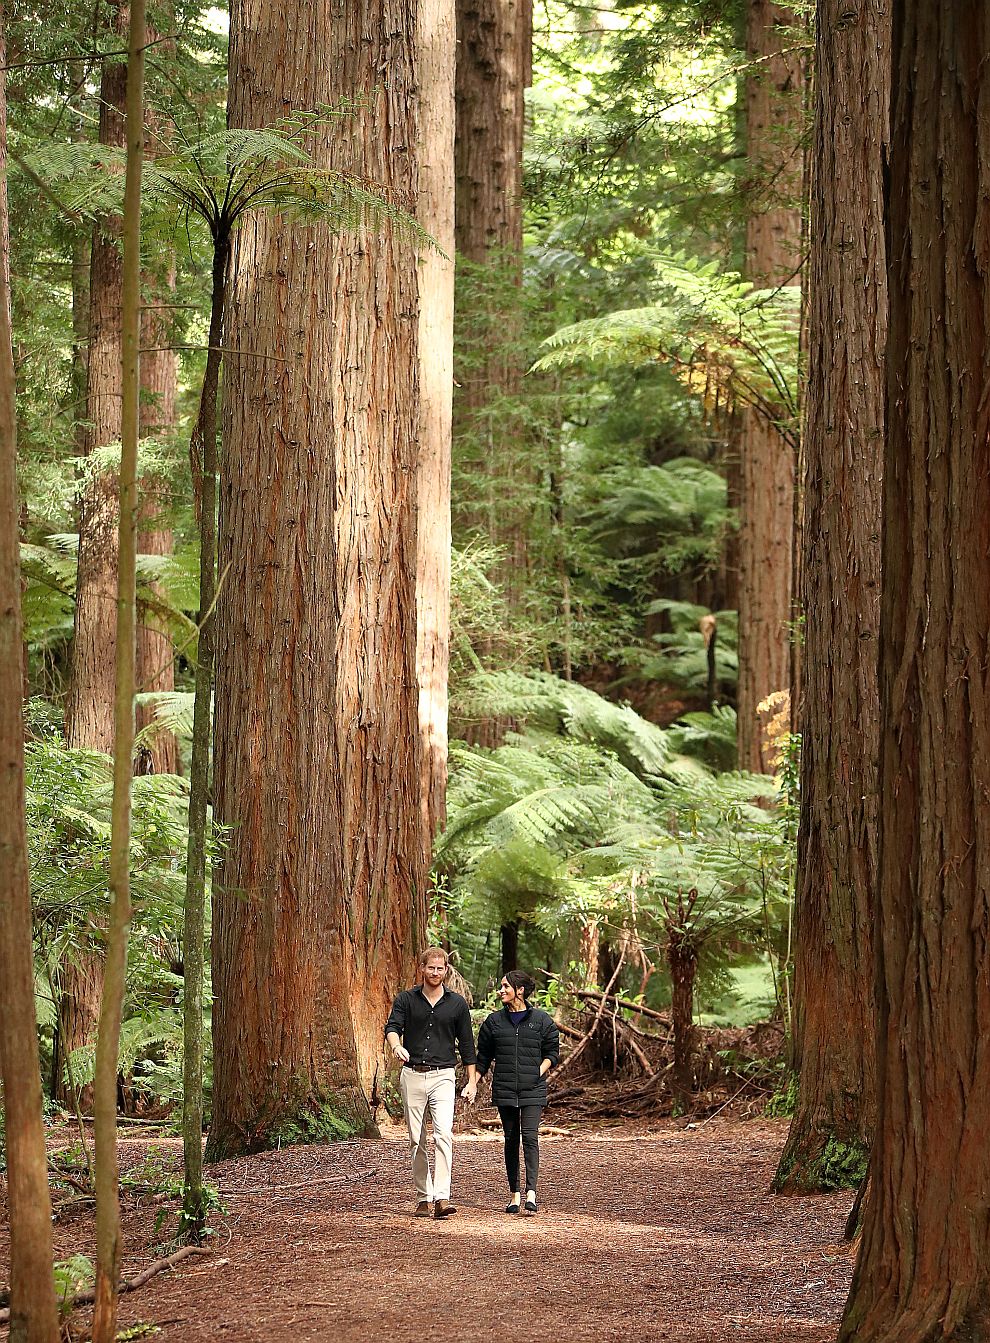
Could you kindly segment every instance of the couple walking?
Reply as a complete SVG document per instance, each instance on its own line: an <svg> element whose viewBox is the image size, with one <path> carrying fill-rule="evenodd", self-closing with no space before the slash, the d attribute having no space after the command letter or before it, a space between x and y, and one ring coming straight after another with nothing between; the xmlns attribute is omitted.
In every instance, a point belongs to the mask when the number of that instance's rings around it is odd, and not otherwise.
<svg viewBox="0 0 990 1343"><path fill-rule="evenodd" d="M420 984L397 995L385 1028L386 1039L402 1066L400 1085L412 1153L417 1199L416 1216L434 1217L440 1220L457 1212L450 1195L455 1087L455 1047L468 1073L461 1095L471 1104L476 1098L478 1081L494 1063L492 1099L499 1112L504 1134L505 1166L511 1196L505 1213L536 1213L539 1164L538 1129L547 1098L546 1076L559 1059L559 1034L550 1014L528 1004L536 982L523 971L509 971L498 986L502 1006L484 1021L475 1047L468 1004L462 996L444 987L449 959L443 948L430 947L419 959ZM427 1112L431 1120L435 1144L434 1171L431 1179L427 1143ZM526 1182L524 1204L520 1179L520 1141L523 1152Z"/></svg>

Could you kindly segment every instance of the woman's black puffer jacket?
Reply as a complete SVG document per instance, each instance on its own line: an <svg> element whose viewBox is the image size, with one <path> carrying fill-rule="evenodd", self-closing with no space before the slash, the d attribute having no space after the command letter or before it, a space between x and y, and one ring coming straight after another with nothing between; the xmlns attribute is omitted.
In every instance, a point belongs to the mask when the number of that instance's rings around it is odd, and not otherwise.
<svg viewBox="0 0 990 1343"><path fill-rule="evenodd" d="M513 1024L506 1007L489 1014L479 1032L477 1064L479 1075L484 1076L491 1064L495 1064L492 1091L492 1102L495 1106L508 1108L539 1104L545 1106L547 1101L547 1080L540 1077L541 1062L548 1058L555 1067L559 1059L559 1032L551 1016L540 1008L530 1007L517 1025Z"/></svg>

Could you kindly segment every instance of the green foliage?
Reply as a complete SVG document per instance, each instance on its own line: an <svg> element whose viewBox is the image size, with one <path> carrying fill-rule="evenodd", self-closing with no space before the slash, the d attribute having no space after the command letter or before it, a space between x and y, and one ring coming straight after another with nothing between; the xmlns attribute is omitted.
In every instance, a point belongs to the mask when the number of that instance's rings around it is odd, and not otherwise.
<svg viewBox="0 0 990 1343"><path fill-rule="evenodd" d="M91 1260L85 1255L76 1254L54 1263L54 1274L56 1301L60 1317L64 1322L71 1312L75 1296L92 1288L95 1282L95 1269Z"/></svg>
<svg viewBox="0 0 990 1343"><path fill-rule="evenodd" d="M858 1188L866 1176L869 1163L869 1150L860 1143L841 1143L832 1135L827 1141L821 1162L821 1181L819 1188L823 1190L852 1189Z"/></svg>
<svg viewBox="0 0 990 1343"><path fill-rule="evenodd" d="M309 146L328 124L360 114L361 103L344 103L286 117L269 128L209 130L199 118L189 121L169 116L170 136L143 165L142 208L159 216L161 228L174 228L177 217L199 217L214 239L246 213L276 211L284 215L327 220L338 230L388 224L406 236L428 244L429 239L410 214L394 206L354 176L314 164ZM119 211L122 205L124 150L91 142L53 142L37 147L26 159L27 168L55 192L68 210L88 220Z"/></svg>
<svg viewBox="0 0 990 1343"><path fill-rule="evenodd" d="M354 1137L359 1131L359 1127L352 1119L328 1101L322 1105L304 1109L289 1119L284 1120L270 1135L270 1147L328 1143L347 1140Z"/></svg>
<svg viewBox="0 0 990 1343"><path fill-rule="evenodd" d="M634 930L639 944L661 960L666 946L669 904L691 891L690 914L681 932L703 959L709 986L725 985L728 965L781 956L788 910L789 845L782 837L772 781L735 773L712 774L698 756L680 755L678 747L693 735L725 733L729 716L694 715L694 723L665 730L577 685L544 674L478 673L469 683L467 703L515 720L524 726L494 751L455 744L452 748L447 827L437 843L436 862L447 883L447 906L459 926L491 926L518 919L560 949L583 924L596 920L616 942Z"/></svg>
<svg viewBox="0 0 990 1343"><path fill-rule="evenodd" d="M787 1075L783 1086L776 1090L764 1107L764 1115L771 1118L791 1118L795 1111L798 1095L798 1075L791 1071Z"/></svg>
<svg viewBox="0 0 990 1343"><path fill-rule="evenodd" d="M747 404L772 423L796 446L798 433L797 374L800 291L794 285L760 291L734 271L722 271L717 263L681 255L656 257L657 281L664 300L647 307L618 311L563 327L544 342L547 352L535 366L544 371L582 361L610 361L634 365L654 360L668 363L711 413Z"/></svg>
<svg viewBox="0 0 990 1343"><path fill-rule="evenodd" d="M858 1189L866 1176L869 1164L869 1150L857 1141L843 1143L832 1134L828 1138L820 1156L799 1170L799 1178L795 1180L798 1158L796 1154L782 1164L775 1180L775 1185L791 1187L815 1193L844 1189Z"/></svg>
<svg viewBox="0 0 990 1343"><path fill-rule="evenodd" d="M68 749L54 736L40 736L26 747L26 809L32 897L34 903L39 1015L43 1044L52 1038L64 965L75 962L101 938L109 906L109 857L112 778L110 758L95 752ZM135 777L132 787L131 879L134 902L134 934L130 941L125 1015L121 1030L120 1069L136 1090L163 1100L175 1100L181 1093L181 919L186 845L187 783L173 775ZM87 1081L92 1076L93 1050L75 1050L71 1062L76 1082Z"/></svg>

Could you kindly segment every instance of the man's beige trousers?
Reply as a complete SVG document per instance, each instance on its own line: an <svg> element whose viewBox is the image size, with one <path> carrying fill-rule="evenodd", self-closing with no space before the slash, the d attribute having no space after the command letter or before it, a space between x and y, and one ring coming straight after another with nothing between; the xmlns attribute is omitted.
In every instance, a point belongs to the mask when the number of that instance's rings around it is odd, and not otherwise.
<svg viewBox="0 0 990 1343"><path fill-rule="evenodd" d="M452 1132L455 1104L455 1069L451 1067L422 1073L403 1066L400 1077L400 1091L403 1101L413 1161L413 1172L419 1201L449 1200L450 1194L452 1147ZM428 1150L427 1112L430 1116L434 1140L434 1173L431 1179Z"/></svg>

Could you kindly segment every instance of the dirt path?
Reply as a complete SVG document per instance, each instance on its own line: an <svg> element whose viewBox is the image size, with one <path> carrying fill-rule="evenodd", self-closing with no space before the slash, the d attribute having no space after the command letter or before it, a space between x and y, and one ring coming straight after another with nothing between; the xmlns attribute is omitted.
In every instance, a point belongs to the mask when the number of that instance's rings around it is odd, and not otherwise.
<svg viewBox="0 0 990 1343"><path fill-rule="evenodd" d="M663 1339L676 1343L823 1343L834 1338L853 1263L838 1241L850 1196L780 1200L765 1193L784 1131L779 1124L715 1123L694 1132L671 1128L639 1137L617 1130L544 1141L541 1214L534 1218L507 1218L498 1140L461 1136L455 1147L455 1217L443 1223L413 1219L405 1145L399 1141L351 1143L270 1153L212 1168L210 1175L226 1192L227 1216L220 1222L215 1253L155 1280L122 1304L121 1325L156 1321L160 1343L312 1343L418 1343L425 1332L456 1343L489 1343L502 1332L545 1343L636 1343ZM152 1239L150 1213L134 1211L128 1220L131 1246ZM129 1273L147 1260L128 1262Z"/></svg>

